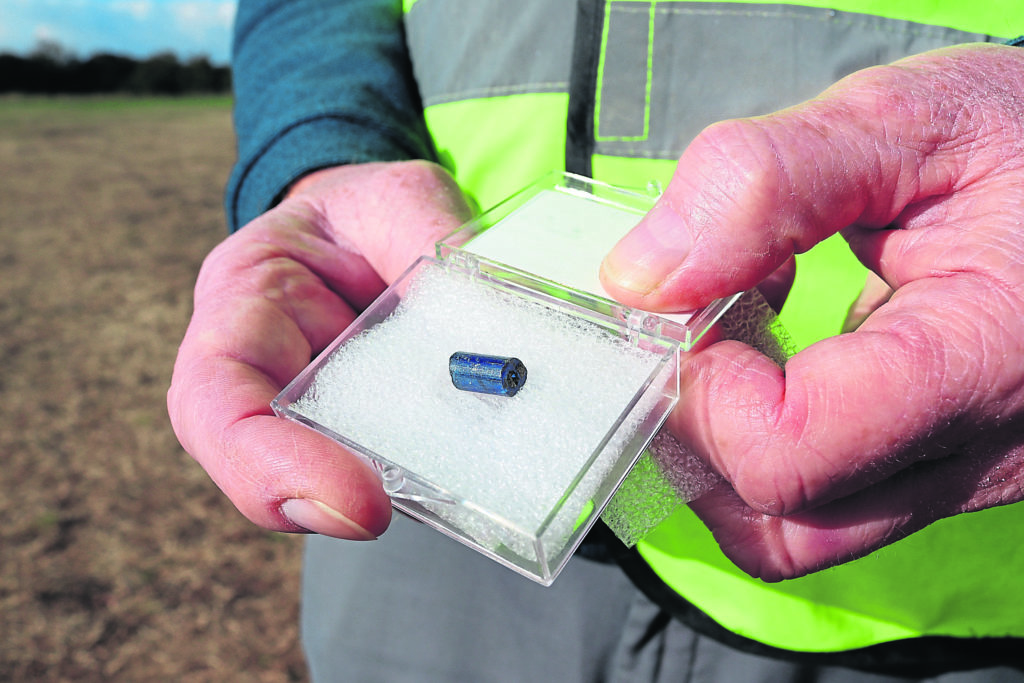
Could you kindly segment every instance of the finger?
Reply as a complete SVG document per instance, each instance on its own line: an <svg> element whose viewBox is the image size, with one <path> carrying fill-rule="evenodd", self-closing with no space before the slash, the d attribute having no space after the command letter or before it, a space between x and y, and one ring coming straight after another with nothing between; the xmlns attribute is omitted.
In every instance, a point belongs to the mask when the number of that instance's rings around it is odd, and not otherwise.
<svg viewBox="0 0 1024 683"><path fill-rule="evenodd" d="M1014 287L1020 279L1020 268L1024 247L1018 238L1024 218L1024 202L1019 201L1024 173L1024 148L1014 136L1024 136L1024 120L1018 116L1015 126L1007 126L1007 135L1015 144L1002 148L992 145L992 160L979 160L974 157L959 160L964 167L998 163L1000 168L989 176L979 179L963 179L954 192L910 205L895 219L890 229L878 230L859 225L850 226L842 232L852 250L864 264L880 275L889 286L895 289L915 280L953 276L969 273L990 279L995 286Z"/></svg>
<svg viewBox="0 0 1024 683"><path fill-rule="evenodd" d="M384 532L390 519L390 502L374 472L351 454L327 438L297 424L273 416L267 406L280 387L260 375L250 367L215 357L182 365L183 379L205 392L190 407L191 415L179 416L177 423L201 439L191 453L242 513L253 522L268 529L284 531L311 531L346 539L369 540Z"/></svg>
<svg viewBox="0 0 1024 683"><path fill-rule="evenodd" d="M942 457L996 423L1024 410L1024 384L1020 372L1024 359L1024 308L1019 301L998 307L998 313L979 311L976 302L992 294L986 281L966 277L916 283L901 290L853 333L819 342L790 359L784 371L750 347L734 342L722 342L687 358L682 370L680 401L670 424L679 438L707 456L749 506L768 514L789 514L842 497L881 480L923 458Z"/></svg>
<svg viewBox="0 0 1024 683"><path fill-rule="evenodd" d="M710 529L726 555L744 571L768 582L793 578L862 557L879 548L903 538L942 518L1019 501L1024 484L1024 435L1019 424L985 436L962 453L941 460L919 464L871 488L813 510L784 517L767 515L750 509L728 485L722 485L689 504Z"/></svg>
<svg viewBox="0 0 1024 683"><path fill-rule="evenodd" d="M780 313L794 282L796 273L796 258L790 258L756 286L759 291L776 314Z"/></svg>
<svg viewBox="0 0 1024 683"><path fill-rule="evenodd" d="M793 254L802 252L850 224L873 229L891 225L908 205L946 195L983 176L1007 158L1000 150L982 154L1002 121L974 120L984 118L1012 120L1013 106L1000 107L1024 82L1019 55L998 46L974 47L938 51L893 65L863 71L840 82L814 100L770 116L729 121L711 126L695 139L679 161L673 179L657 205L609 254L602 266L602 277L608 292L625 303L649 310L692 310L722 296L753 287ZM964 112L979 111L978 90L988 89L992 105L973 118ZM1002 129L1009 141L1021 123ZM1005 77L1003 81L984 75L997 73Z"/></svg>
<svg viewBox="0 0 1024 683"><path fill-rule="evenodd" d="M361 268L361 258L319 237L303 213L283 206L227 240L207 258L197 284L196 310L179 352L167 404L178 438L245 516L267 528L281 530L308 530L346 538L373 538L384 530L390 518L390 502L372 471L344 449L306 428L271 416L270 401L290 379L307 364L313 351L325 347L356 315L322 279L298 260L314 258L328 266L323 272L329 280L344 281L346 268Z"/></svg>
<svg viewBox="0 0 1024 683"><path fill-rule="evenodd" d="M842 331L847 332L854 331L866 320L868 316L888 301L893 294L893 290L887 283L874 273L869 271L864 287L855 302L851 305L843 324Z"/></svg>
<svg viewBox="0 0 1024 683"><path fill-rule="evenodd" d="M348 301L372 301L387 286L362 255L337 241L334 236L317 225L320 217L312 207L299 203L288 203L280 206L226 240L208 255L197 278L194 315L210 332L210 339L225 347L245 353L249 348L260 350L270 360L290 353L307 361L310 353L320 351L341 331L359 307ZM276 310L298 327L301 336L287 339L288 345L298 339L298 347L289 347L281 335L254 333L244 306L256 306L262 315ZM267 353L262 348L276 340L281 347Z"/></svg>
<svg viewBox="0 0 1024 683"><path fill-rule="evenodd" d="M446 170L436 164L422 161L395 163L365 164L327 169L302 179L293 189L292 196L307 198L319 213L319 227L325 233L331 233L339 244L364 254L369 264L388 283L394 281L418 256L434 254L435 243L455 230L471 217L471 212L460 190Z"/></svg>

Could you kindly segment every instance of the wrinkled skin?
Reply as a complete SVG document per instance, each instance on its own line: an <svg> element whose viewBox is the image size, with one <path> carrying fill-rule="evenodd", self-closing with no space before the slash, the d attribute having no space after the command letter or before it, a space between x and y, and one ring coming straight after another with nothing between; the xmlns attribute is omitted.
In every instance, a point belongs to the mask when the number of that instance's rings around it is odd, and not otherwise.
<svg viewBox="0 0 1024 683"><path fill-rule="evenodd" d="M853 311L857 331L820 342L793 356L784 373L751 348L732 341L718 343L686 359L681 406L669 423L674 433L721 472L728 482L692 504L729 557L748 573L771 581L795 577L862 556L942 518L1022 500L1024 479L1024 95L1024 49L978 44L941 50L854 74L811 101L770 116L724 122L708 128L686 151L660 203L608 256L601 271L606 287L626 303L653 310L685 310L758 283L789 258L840 231L858 258L878 276Z"/></svg>
<svg viewBox="0 0 1024 683"><path fill-rule="evenodd" d="M298 183L283 202L224 241L205 260L196 285L194 314L179 352L168 397L169 414L179 440L246 517L265 528L283 531L311 531L346 539L373 539L383 532L390 522L391 504L375 474L354 456L321 435L272 414L268 403L297 373L420 255L432 253L434 242L463 223L470 215L460 192L445 170L422 161L351 166L315 172Z"/></svg>

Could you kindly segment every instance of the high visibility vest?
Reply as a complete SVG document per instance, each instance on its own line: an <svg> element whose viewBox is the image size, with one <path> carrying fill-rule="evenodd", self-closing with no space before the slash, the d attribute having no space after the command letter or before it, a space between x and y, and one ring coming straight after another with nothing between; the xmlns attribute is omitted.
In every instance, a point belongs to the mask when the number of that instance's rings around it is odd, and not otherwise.
<svg viewBox="0 0 1024 683"><path fill-rule="evenodd" d="M853 71L931 49L964 42L997 41L1024 33L1024 4L1019 0L811 0L798 4L599 0L405 0L405 30L428 126L440 158L470 197L485 209L552 170L567 170L624 186L645 187L652 179L666 184L683 149L702 128L720 119L764 114L807 99ZM1024 632L1024 545L1016 539L1024 526L1024 503L946 519L857 561L794 580L769 585L742 573L723 555L706 528L685 505L650 534L622 564L642 589L695 628L754 652L867 667L910 667L912 671L1000 662L1020 663ZM783 313L783 322L800 347L838 332L847 309L864 283L865 273L837 236L798 258L797 281Z"/></svg>

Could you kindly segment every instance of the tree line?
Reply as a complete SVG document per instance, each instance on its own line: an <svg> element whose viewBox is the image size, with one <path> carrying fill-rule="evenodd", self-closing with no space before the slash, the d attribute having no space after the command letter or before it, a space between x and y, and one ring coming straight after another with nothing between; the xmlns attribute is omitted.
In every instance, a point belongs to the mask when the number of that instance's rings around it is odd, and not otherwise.
<svg viewBox="0 0 1024 683"><path fill-rule="evenodd" d="M79 94L124 93L147 95L175 95L199 93L223 93L231 89L230 67L213 65L206 56L195 57L182 61L172 52L162 52L141 60L116 54L100 53L83 60L69 53L56 43L43 43L27 56L0 52L0 93L51 94Z"/></svg>

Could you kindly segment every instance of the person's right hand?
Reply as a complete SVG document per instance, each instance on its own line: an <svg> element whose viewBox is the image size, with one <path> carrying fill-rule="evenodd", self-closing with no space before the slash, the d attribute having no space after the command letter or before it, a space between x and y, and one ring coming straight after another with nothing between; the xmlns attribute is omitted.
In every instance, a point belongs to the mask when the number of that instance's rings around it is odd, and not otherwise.
<svg viewBox="0 0 1024 683"><path fill-rule="evenodd" d="M394 162L330 168L301 179L277 207L255 220L214 249L203 264L196 286L194 314L179 351L168 396L169 415L179 440L246 517L268 530L310 531L347 539L375 539L390 522L390 501L373 471L345 449L318 433L272 414L270 400L421 254L432 252L433 243L468 219L469 210L456 184L441 167L424 162Z"/></svg>
<svg viewBox="0 0 1024 683"><path fill-rule="evenodd" d="M1009 504L1024 505L1024 230L1024 52L1017 47L979 44L944 48L852 74L812 100L769 115L723 122L708 128L688 147L658 204L604 261L604 284L622 303L654 311L686 311L755 285L788 259L840 231L859 260L876 274L850 314L849 334L830 337L799 352L782 369L750 347L731 340L717 343L684 359L678 408L668 420L670 430L728 481L690 504L737 567L767 581L789 579L857 559L941 519Z"/></svg>

